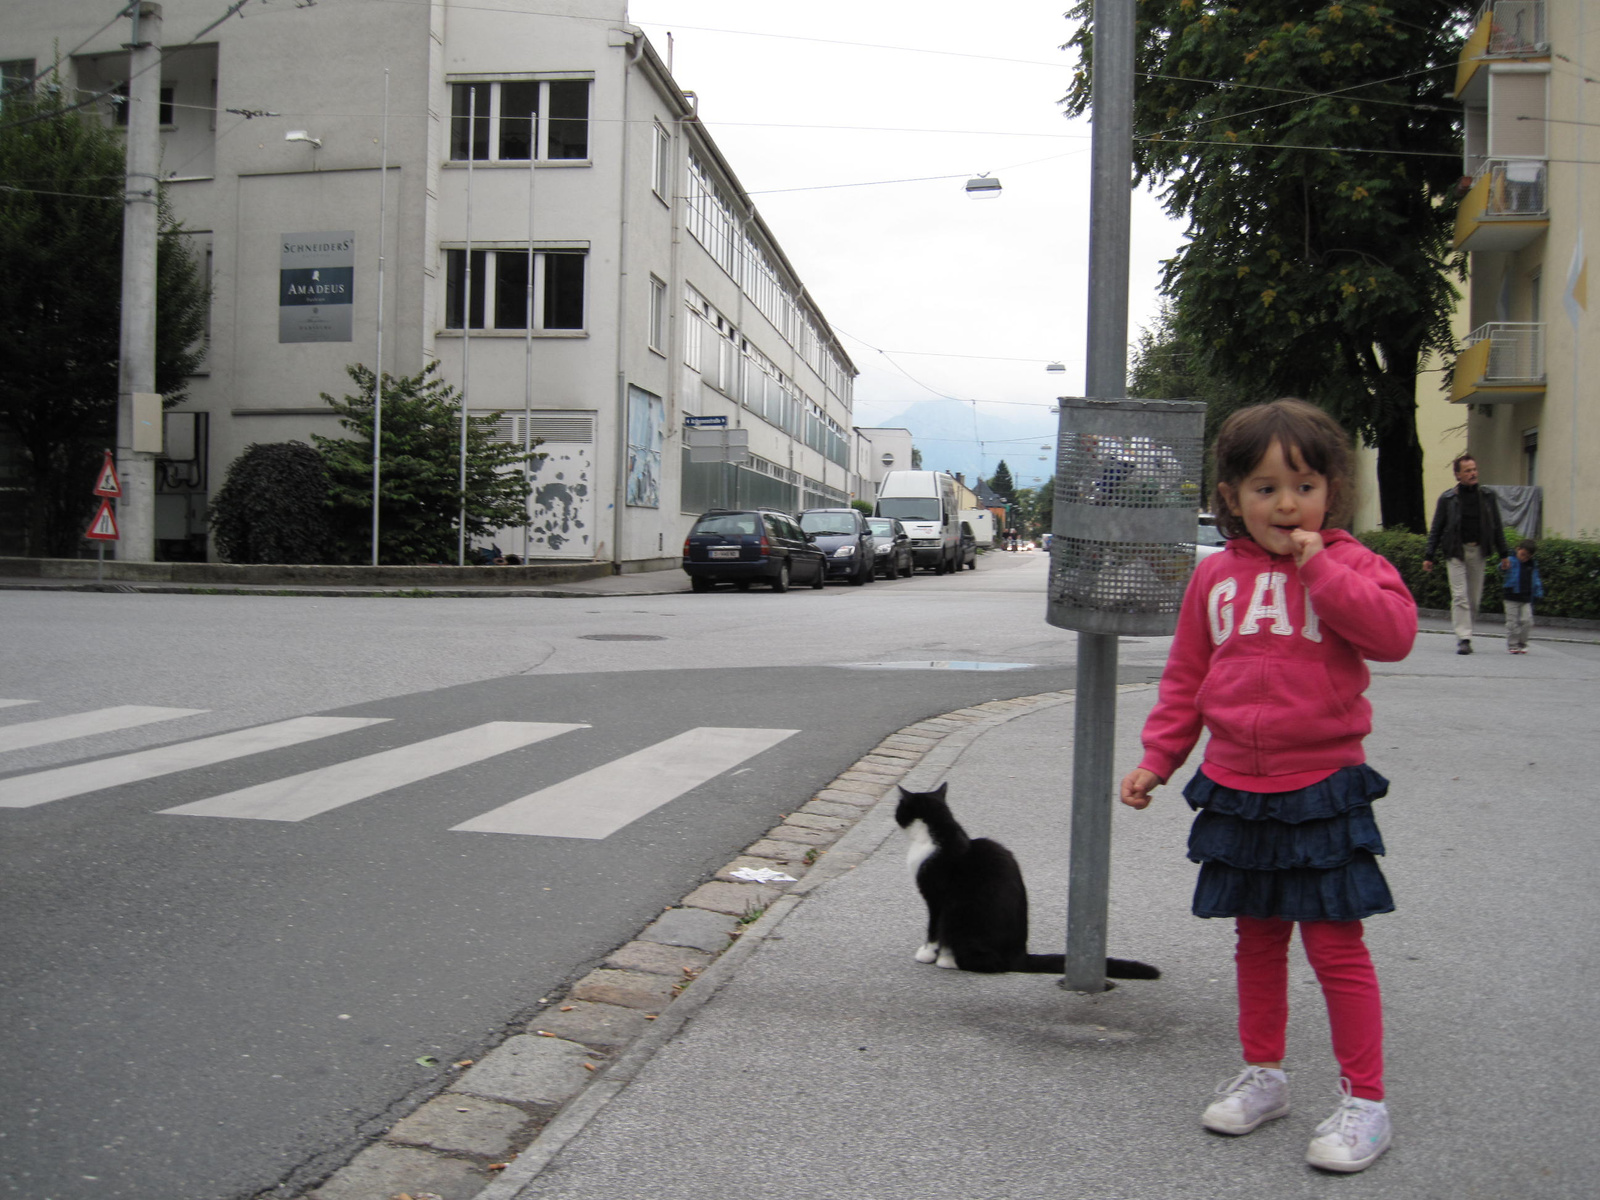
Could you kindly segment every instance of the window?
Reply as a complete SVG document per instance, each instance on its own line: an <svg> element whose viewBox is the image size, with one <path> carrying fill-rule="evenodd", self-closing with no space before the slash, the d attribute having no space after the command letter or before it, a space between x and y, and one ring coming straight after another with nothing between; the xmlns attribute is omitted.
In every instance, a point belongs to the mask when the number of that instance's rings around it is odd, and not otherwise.
<svg viewBox="0 0 1600 1200"><path fill-rule="evenodd" d="M35 72L35 59L20 59L0 62L0 110L13 95L29 94L32 90L32 83Z"/></svg>
<svg viewBox="0 0 1600 1200"><path fill-rule="evenodd" d="M648 344L650 348L664 353L666 342L666 305L667 287L665 283L652 275L650 279L649 337Z"/></svg>
<svg viewBox="0 0 1600 1200"><path fill-rule="evenodd" d="M129 125L128 82L122 82L112 89L112 94L118 98L113 104L114 123L116 127L125 128ZM161 86L160 92L158 123L165 128L175 126L174 111L174 86Z"/></svg>
<svg viewBox="0 0 1600 1200"><path fill-rule="evenodd" d="M653 189L657 196L671 204L672 169L671 157L672 153L671 137L660 124L655 124L652 172Z"/></svg>
<svg viewBox="0 0 1600 1200"><path fill-rule="evenodd" d="M485 329L487 317L492 316L492 329L528 329L529 251L501 249L472 251L470 290L470 329ZM538 251L534 256L534 330L580 330L584 328L584 264L586 256L582 251ZM466 249L446 249L445 328L463 329L468 290Z"/></svg>
<svg viewBox="0 0 1600 1200"><path fill-rule="evenodd" d="M589 81L585 80L508 80L493 82L451 84L451 110L450 159L481 161L579 160L588 158Z"/></svg>

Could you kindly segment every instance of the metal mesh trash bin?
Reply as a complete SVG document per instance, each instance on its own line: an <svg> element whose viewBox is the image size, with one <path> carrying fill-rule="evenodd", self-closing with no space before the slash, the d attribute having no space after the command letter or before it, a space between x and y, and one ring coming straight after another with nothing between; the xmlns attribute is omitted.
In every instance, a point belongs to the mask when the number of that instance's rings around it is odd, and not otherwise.
<svg viewBox="0 0 1600 1200"><path fill-rule="evenodd" d="M1182 596L1195 562L1195 540L1203 471L1204 403L1192 401L1062 397L1059 427L1047 617L1050 624L1087 633L1159 637L1173 633Z"/></svg>

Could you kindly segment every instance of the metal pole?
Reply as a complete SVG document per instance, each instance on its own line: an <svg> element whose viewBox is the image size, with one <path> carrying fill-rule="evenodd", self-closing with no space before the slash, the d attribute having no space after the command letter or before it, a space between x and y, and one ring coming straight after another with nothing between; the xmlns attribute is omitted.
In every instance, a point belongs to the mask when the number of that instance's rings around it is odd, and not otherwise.
<svg viewBox="0 0 1600 1200"><path fill-rule="evenodd" d="M475 112L477 84L470 84L469 89L469 120L467 140L465 247L463 314L463 348L460 433L459 438L459 477L460 499L458 513L458 566L465 566L466 530L466 499L468 419L467 396L469 377L473 288L473 256L471 231L473 165L476 129Z"/></svg>
<svg viewBox="0 0 1600 1200"><path fill-rule="evenodd" d="M380 170L380 203L378 227L378 255L376 321L376 365L375 370L372 475L371 565L378 566L379 557L382 398L383 352L384 231L386 208L387 151L387 129L389 110L389 68L384 69L384 108L381 139Z"/></svg>
<svg viewBox="0 0 1600 1200"><path fill-rule="evenodd" d="M1131 211L1134 0L1098 0L1094 7L1093 48L1091 197L1086 395L1118 399L1126 395L1128 275ZM1079 632L1075 731L1066 963L1063 987L1086 992L1104 991L1109 881L1117 661L1116 635Z"/></svg>
<svg viewBox="0 0 1600 1200"><path fill-rule="evenodd" d="M135 395L155 393L156 287L159 212L161 8L155 3L137 2L133 6L127 91L126 164L116 456L121 475L120 542L116 557L130 561L154 561L154 454L134 451Z"/></svg>
<svg viewBox="0 0 1600 1200"><path fill-rule="evenodd" d="M524 404L523 447L524 454L523 471L525 479L531 483L532 467L529 458L531 451L531 422L533 391L533 338L535 315L535 280L537 261L534 245L536 163L538 159L539 113L535 112L530 115L530 154L527 221L528 233L528 269L526 303L525 393ZM531 525L524 524L522 559L525 566L530 553Z"/></svg>

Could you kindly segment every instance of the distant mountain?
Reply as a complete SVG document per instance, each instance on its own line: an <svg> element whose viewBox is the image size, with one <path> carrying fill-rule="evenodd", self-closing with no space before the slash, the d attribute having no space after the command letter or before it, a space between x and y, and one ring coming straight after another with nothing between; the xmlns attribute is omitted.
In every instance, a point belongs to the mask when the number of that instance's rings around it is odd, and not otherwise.
<svg viewBox="0 0 1600 1200"><path fill-rule="evenodd" d="M908 428L913 434L913 444L921 453L923 468L962 474L969 483L978 478L988 479L1002 460L1006 462L1018 487L1031 487L1053 473L1056 417L1042 405L1036 410L1019 407L1017 416L996 416L980 409L975 416L973 404L943 398L918 401L892 418L878 422L880 426Z"/></svg>

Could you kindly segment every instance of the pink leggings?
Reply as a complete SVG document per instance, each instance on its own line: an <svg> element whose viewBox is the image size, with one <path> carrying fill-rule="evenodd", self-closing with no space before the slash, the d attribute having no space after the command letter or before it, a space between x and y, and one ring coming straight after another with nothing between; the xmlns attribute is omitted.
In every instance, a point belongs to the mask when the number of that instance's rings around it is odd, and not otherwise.
<svg viewBox="0 0 1600 1200"><path fill-rule="evenodd" d="M1361 921L1299 921L1303 947L1321 985L1329 1017L1334 1054L1354 1096L1379 1102L1384 1098L1382 1004L1376 975L1364 939ZM1246 1063L1280 1062L1284 1058L1288 1005L1288 947L1295 921L1236 917L1237 941L1236 958L1240 1039Z"/></svg>

